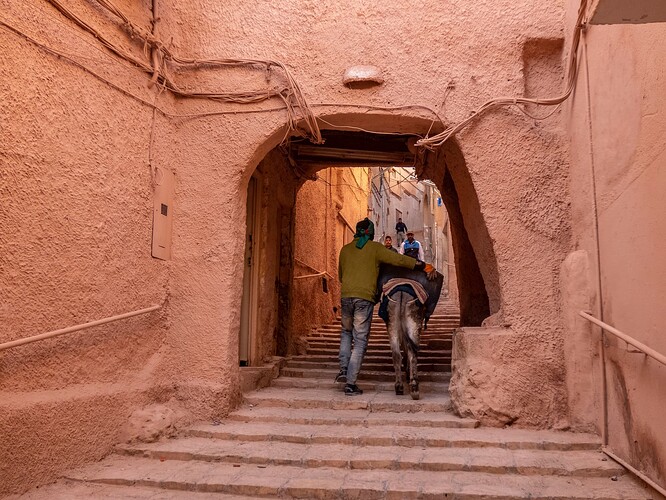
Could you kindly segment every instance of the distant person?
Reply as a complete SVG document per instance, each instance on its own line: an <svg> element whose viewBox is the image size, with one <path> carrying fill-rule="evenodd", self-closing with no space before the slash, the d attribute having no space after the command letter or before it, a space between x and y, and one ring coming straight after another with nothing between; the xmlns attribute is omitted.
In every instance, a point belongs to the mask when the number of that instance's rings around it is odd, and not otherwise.
<svg viewBox="0 0 666 500"><path fill-rule="evenodd" d="M390 236L386 236L384 242L384 246L389 250L398 253L398 251L392 244L392 237Z"/></svg>
<svg viewBox="0 0 666 500"><path fill-rule="evenodd" d="M398 245L400 246L405 240L405 235L408 230L407 226L403 223L401 218L398 218L398 222L397 222L395 227L397 236Z"/></svg>
<svg viewBox="0 0 666 500"><path fill-rule="evenodd" d="M424 259L424 253L423 248L420 242L414 239L414 233L411 231L407 231L407 240L402 243L400 247L399 253L409 256L418 260L423 261Z"/></svg>
<svg viewBox="0 0 666 500"><path fill-rule="evenodd" d="M428 279L434 279L437 273L432 266L407 256L392 252L379 242L374 242L374 225L367 217L356 224L356 233L352 242L342 247L339 257L339 277L341 285L341 335L339 357L341 370L334 381L345 382L344 393L349 396L362 394L364 392L355 384L367 347L374 305L377 301L377 282L381 263L389 264L410 269L421 270L428 273ZM352 351L352 338L354 346Z"/></svg>

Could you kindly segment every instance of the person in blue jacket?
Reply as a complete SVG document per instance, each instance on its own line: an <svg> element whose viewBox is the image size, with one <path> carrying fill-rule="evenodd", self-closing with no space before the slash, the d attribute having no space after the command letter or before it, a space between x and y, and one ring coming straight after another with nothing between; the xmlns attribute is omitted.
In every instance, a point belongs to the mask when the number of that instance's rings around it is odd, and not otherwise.
<svg viewBox="0 0 666 500"><path fill-rule="evenodd" d="M425 260L424 259L424 253L422 244L418 241L414 239L414 233L411 231L407 231L407 239L401 244L399 252L401 254L409 256L421 261Z"/></svg>

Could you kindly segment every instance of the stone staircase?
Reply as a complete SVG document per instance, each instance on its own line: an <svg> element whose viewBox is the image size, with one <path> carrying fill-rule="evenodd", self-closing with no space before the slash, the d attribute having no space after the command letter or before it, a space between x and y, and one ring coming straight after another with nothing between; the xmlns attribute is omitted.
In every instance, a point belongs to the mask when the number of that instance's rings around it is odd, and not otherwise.
<svg viewBox="0 0 666 500"><path fill-rule="evenodd" d="M340 321L324 326L307 336L308 348L305 355L292 357L281 371L281 377L272 382L274 387L329 388L339 370L338 356L340 335ZM428 328L422 332L419 355L419 374L420 390L437 394L445 394L448 389L451 367L451 355L453 331L459 326L459 314L453 303L445 302L439 304L428 324ZM374 314L367 350L357 384L365 390L394 390L395 377L388 338L384 322Z"/></svg>
<svg viewBox="0 0 666 500"><path fill-rule="evenodd" d="M392 367L382 323L373 323L370 347L358 383L366 391L360 396L348 397L332 382L337 371L337 346L340 326L324 326L310 336L308 354L292 358L272 386L245 394L244 405L221 422L202 423L183 430L177 438L149 444L126 444L118 446L115 453L102 461L68 473L63 480L24 495L29 499L76 499L80 498L157 499L290 498L343 499L547 499L655 499L645 488L600 452L600 441L596 435L536 430L481 428L474 419L459 418L451 412L447 388L450 365L451 331L457 320L454 311L444 311L434 317L424 338L421 362L421 400L394 395Z"/></svg>

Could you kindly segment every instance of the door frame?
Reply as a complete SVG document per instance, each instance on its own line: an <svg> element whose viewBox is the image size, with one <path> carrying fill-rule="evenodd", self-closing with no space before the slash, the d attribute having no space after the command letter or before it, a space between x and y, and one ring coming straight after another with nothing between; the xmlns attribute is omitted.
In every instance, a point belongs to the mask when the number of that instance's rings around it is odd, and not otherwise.
<svg viewBox="0 0 666 500"><path fill-rule="evenodd" d="M245 244L243 259L244 272L243 277L243 288L239 334L239 366L254 366L256 362L256 355L255 351L258 319L259 299L259 285L261 261L260 255L263 243L261 225L262 219L261 206L262 208L263 179L260 172L255 171L248 183L248 189L246 207L246 221ZM248 257L247 244L251 243L251 249ZM245 274L249 272L249 277Z"/></svg>

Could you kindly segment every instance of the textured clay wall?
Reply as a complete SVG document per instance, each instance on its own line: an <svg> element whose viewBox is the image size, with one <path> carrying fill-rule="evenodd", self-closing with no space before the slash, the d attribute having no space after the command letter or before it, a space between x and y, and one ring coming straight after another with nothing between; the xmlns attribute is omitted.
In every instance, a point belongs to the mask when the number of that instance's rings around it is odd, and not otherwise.
<svg viewBox="0 0 666 500"><path fill-rule="evenodd" d="M578 339L584 350L572 345L567 348L567 368L570 380L569 389L573 419L583 425L602 427L599 330L573 318L577 309L589 309L596 316L661 353L666 353L666 338L663 331L663 312L666 308L666 263L663 250L666 243L666 228L663 217L666 206L663 193L666 189L666 155L663 138L666 133L666 96L663 85L666 72L666 57L661 49L666 41L666 24L644 24L633 26L590 26L585 37L586 54L581 63L582 70L575 97L567 111L572 148L571 184L575 253L567 259L565 269L571 276L568 285L575 284L578 299L567 303L568 336ZM666 484L666 432L664 428L666 367L643 355L627 352L625 343L608 335L605 352L608 390L608 426L609 444L619 455L662 484ZM596 241L597 228L599 237L598 251Z"/></svg>
<svg viewBox="0 0 666 500"><path fill-rule="evenodd" d="M396 111L374 112L366 106L423 105L439 109L449 84L455 85L441 111L446 122L457 122L486 99L503 95L521 95L539 86L525 81L526 66L529 74L556 75L560 64L558 40L563 38L563 10L560 4L549 2L500 2L471 5L467 2L432 2L415 11L409 2L355 2L321 3L306 0L274 4L269 8L247 0L212 9L197 1L187 6L175 3L163 9L168 20L161 28L174 38L174 48L202 57L224 56L273 58L287 63L316 112L334 124L357 126L372 130L426 132L434 115L420 108L403 108ZM497 383L509 382L505 401L517 425L560 426L566 413L562 357L563 342L559 306L559 265L569 249L567 155L557 126L546 126L511 108L486 115L458 137L472 187L476 191L481 217L475 217L471 194L464 191L463 215L470 223L469 231L491 298L491 313L501 313L497 323L511 323L515 335L511 342L505 342L500 365L507 373ZM284 111L251 115L209 116L183 124L180 131L185 134L207 128L223 140L214 146L228 149L224 162L229 191L238 178L239 201L243 199L241 179L251 171L262 156L283 138ZM192 78L192 83L204 83L210 88L229 88L232 83L243 82L243 88L265 88L266 72L234 71L208 71L205 77ZM374 64L384 72L385 85L365 90L351 90L341 85L341 76L348 65ZM239 302L231 301L219 334L232 338L237 320L233 315ZM219 273L238 283L240 254L226 261L227 270ZM269 73L271 86L282 81L278 70ZM208 172L211 165L190 163L188 168ZM181 111L199 109L199 103L182 103ZM543 50L524 50L527 43L546 46ZM559 90L561 77L546 87ZM432 174L441 185L442 169ZM477 230L474 224L486 225L486 231ZM546 64L556 64L556 69L545 70Z"/></svg>
<svg viewBox="0 0 666 500"><path fill-rule="evenodd" d="M169 263L151 259L152 203L152 180L148 160L152 111L62 59L57 59L2 25L0 29L0 289L0 343L165 303ZM166 311L160 310L147 315L0 352L0 494L50 479L62 468L101 458L119 438L120 429L133 411L151 399L147 394L166 334ZM1 1L2 21L66 53L114 81L128 86L144 98L150 97L143 78L105 53L91 37L84 37L45 2ZM139 2L122 2L132 19L144 23L150 11ZM85 2L68 2L98 22L101 16ZM105 34L115 40L126 40L116 27L108 24Z"/></svg>
<svg viewBox="0 0 666 500"><path fill-rule="evenodd" d="M299 190L296 198L294 240L295 259L294 264L294 277L316 274L323 272L329 273L324 276L295 279L293 283L292 320L291 334L296 338L304 337L310 329L332 321L334 317L333 308L339 299L339 290L335 260L332 254L339 243L337 239L337 225L341 223L336 218L337 209L333 199L335 187L331 186L331 179L338 176L334 168L318 171L319 181L306 181ZM323 291L322 279L328 279L328 294ZM300 344L296 341L295 346Z"/></svg>
<svg viewBox="0 0 666 500"><path fill-rule="evenodd" d="M57 340L77 348L76 367L55 379L24 374L7 383L7 391L45 390L66 392L20 395L21 401L38 401L70 419L58 431L47 410L34 411L8 395L2 398L4 427L24 430L2 454L13 466L9 489L26 486L25 464L41 464L34 481L46 480L63 467L104 454L131 408L172 398L192 419L224 414L239 401L238 336L243 268L243 234L248 180L261 160L284 138L287 117L280 99L245 105L179 98L146 86L149 76L111 56L93 37L84 34L44 2L2 0L3 10L16 26L77 57L112 85L1 28L2 152L3 232L2 247L3 340L168 300L165 313L110 327L103 339L111 342L103 357L88 341ZM501 95L520 95L535 87L524 75L557 75L557 58L551 51L525 50L526 43L558 48L563 26L561 5L549 1L476 3L464 1L428 2L415 10L407 0L380 3L367 1L318 2L303 0L266 5L247 0L211 6L210 2L160 0L158 34L181 57L249 57L281 60L290 69L316 113L331 123L387 132L427 133L434 113L416 105L437 109L447 124L462 119L484 100ZM519 425L552 426L566 414L562 384L562 329L558 313L559 265L568 251L567 158L555 122L547 126L509 108L486 116L458 136L470 185L460 191L462 211L491 299L491 311L513 326L514 337L505 343L496 372L510 383L504 400ZM168 66L169 74L181 88L196 91L262 91L285 84L281 69L176 68ZM152 202L149 161L176 174L172 261L153 261L149 255ZM148 62L141 43L120 30L118 20L86 0L77 0L67 5L140 59ZM374 64L383 71L384 86L355 91L341 85L341 74L352 64ZM54 374L51 355L68 351L34 346L2 355L2 363L14 356L39 359L34 373ZM76 403L69 414L58 398L71 390L80 397L79 384L103 384L92 391L100 403ZM126 0L117 3L138 25L150 29L148 5ZM51 446L32 447L38 429L50 429ZM147 399L132 390L135 379L154 388ZM117 333L122 332L133 352L126 358ZM431 173L441 190L443 166ZM83 419L84 408L100 418ZM383 111L367 107L409 106ZM449 84L455 87L442 105ZM119 392L106 391L112 381Z"/></svg>
<svg viewBox="0 0 666 500"><path fill-rule="evenodd" d="M294 276L300 276L326 272L328 292L323 291L322 277L313 277L294 280L291 308L292 324L290 331L294 351L298 351L299 339L306 335L310 329L332 321L339 312L340 302L340 285L338 280L337 259L340 250L344 243L345 224L343 218L353 225L367 215L368 201L368 169L360 167L335 167L317 171L319 180L305 182L298 192L295 210L295 228L294 241L295 249Z"/></svg>

